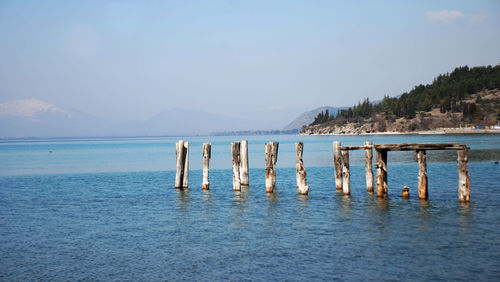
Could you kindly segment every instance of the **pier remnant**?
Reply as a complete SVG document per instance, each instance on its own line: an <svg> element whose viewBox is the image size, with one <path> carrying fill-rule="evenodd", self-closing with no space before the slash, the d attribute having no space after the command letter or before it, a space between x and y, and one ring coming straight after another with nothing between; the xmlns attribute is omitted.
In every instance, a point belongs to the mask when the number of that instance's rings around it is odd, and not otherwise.
<svg viewBox="0 0 500 282"><path fill-rule="evenodd" d="M305 168L303 164L303 142L297 142L299 143L295 143L296 151L296 171L297 189L298 193L303 195L307 195L310 186L306 184L306 172Z"/></svg>
<svg viewBox="0 0 500 282"><path fill-rule="evenodd" d="M428 197L428 183L427 174L426 169L427 171L426 158L426 151L424 150L416 150L416 156L419 168L418 179L418 189L419 199L427 199Z"/></svg>
<svg viewBox="0 0 500 282"><path fill-rule="evenodd" d="M209 190L210 183L209 180L209 163L211 156L211 144L209 143L204 143L203 146L203 169L202 188L204 190Z"/></svg>
<svg viewBox="0 0 500 282"><path fill-rule="evenodd" d="M249 186L249 174L248 169L249 171L248 158L248 141L246 140L242 140L240 146L240 177L241 185Z"/></svg>
<svg viewBox="0 0 500 282"><path fill-rule="evenodd" d="M234 142L232 143L231 144L231 149L233 168L233 190L236 191L241 191L240 167L241 158L240 157L240 142Z"/></svg>
<svg viewBox="0 0 500 282"><path fill-rule="evenodd" d="M277 142L270 142L265 144L265 157L266 165L265 172L266 182L265 180L266 186L266 193L273 193L274 191L276 180L276 171L275 166L277 161L278 151L278 147L279 143Z"/></svg>
<svg viewBox="0 0 500 282"><path fill-rule="evenodd" d="M341 148L341 144L339 141L335 141L334 143L333 141L333 154L334 162L335 176L335 180L336 190L342 190L342 169Z"/></svg>
<svg viewBox="0 0 500 282"><path fill-rule="evenodd" d="M385 197L387 194L387 150L376 150L376 166L377 170L376 181L376 193L377 197Z"/></svg>
<svg viewBox="0 0 500 282"><path fill-rule="evenodd" d="M405 186L407 185L403 186L402 192L401 196L402 194L402 198L407 199L408 199L410 195L409 194L409 190L410 190L409 186Z"/></svg>
<svg viewBox="0 0 500 282"><path fill-rule="evenodd" d="M189 144L188 142L184 142L184 150L185 148L184 157L184 168L183 175L182 188L188 188L189 164Z"/></svg>
<svg viewBox="0 0 500 282"><path fill-rule="evenodd" d="M466 147L461 150L457 150L458 178L458 186L459 202L470 202L470 178L468 170L468 148Z"/></svg>
<svg viewBox="0 0 500 282"><path fill-rule="evenodd" d="M419 199L427 199L428 195L427 188L426 157L426 150L456 150L458 155L457 157L459 186L458 188L459 200L461 202L470 202L470 177L468 171L468 147L465 145L461 145L456 143L428 144L402 143L404 144L382 144L374 145L374 147L377 152L377 177L376 175L377 197L383 197L387 192L387 151L414 151L419 165L419 176L418 180L419 186Z"/></svg>
<svg viewBox="0 0 500 282"><path fill-rule="evenodd" d="M344 195L350 195L350 177L349 156L349 151L347 150L341 150L342 162L342 190Z"/></svg>
<svg viewBox="0 0 500 282"><path fill-rule="evenodd" d="M175 188L188 188L189 161L189 143L183 140L179 140L176 144L176 169Z"/></svg>
<svg viewBox="0 0 500 282"><path fill-rule="evenodd" d="M373 157L372 142L370 141L365 141L364 144L366 148L365 149L365 170L366 186L367 192L374 192L373 177L372 161Z"/></svg>
<svg viewBox="0 0 500 282"><path fill-rule="evenodd" d="M354 150L365 150L365 170L366 186L367 192L373 192L373 173L372 164L373 154L372 150L374 146L371 141L366 141L364 146L340 146L341 155L340 164L337 163L338 160L335 160L336 170L337 174L337 167L341 168L342 180L336 185L340 184L345 195L350 195L350 179L349 156L349 151ZM335 143L334 145L334 151L336 148ZM336 176L336 181L338 178Z"/></svg>

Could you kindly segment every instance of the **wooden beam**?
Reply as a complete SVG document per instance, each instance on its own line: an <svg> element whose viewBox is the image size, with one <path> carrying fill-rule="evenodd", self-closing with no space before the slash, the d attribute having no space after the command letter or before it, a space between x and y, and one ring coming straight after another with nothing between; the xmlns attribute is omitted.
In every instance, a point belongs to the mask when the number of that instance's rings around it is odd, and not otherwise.
<svg viewBox="0 0 500 282"><path fill-rule="evenodd" d="M341 150L359 150L368 149L372 149L374 148L373 145L365 145L363 146L341 146ZM371 142L369 143L371 144Z"/></svg>
<svg viewBox="0 0 500 282"><path fill-rule="evenodd" d="M399 151L433 150L462 150L467 149L467 146L454 143L435 144L415 143L405 143L401 144L377 144L373 146L376 150Z"/></svg>

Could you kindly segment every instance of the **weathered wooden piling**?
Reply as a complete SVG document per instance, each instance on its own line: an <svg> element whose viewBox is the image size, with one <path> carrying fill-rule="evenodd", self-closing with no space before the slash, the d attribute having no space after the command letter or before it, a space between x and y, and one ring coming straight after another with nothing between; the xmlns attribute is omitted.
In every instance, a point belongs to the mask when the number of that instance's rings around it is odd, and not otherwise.
<svg viewBox="0 0 500 282"><path fill-rule="evenodd" d="M183 171L184 167L183 160L183 154L184 142L183 140L179 140L176 144L176 173L175 184L175 188L182 188Z"/></svg>
<svg viewBox="0 0 500 282"><path fill-rule="evenodd" d="M470 202L470 178L468 170L468 150L466 146L461 150L457 150L458 178L458 186L459 202Z"/></svg>
<svg viewBox="0 0 500 282"><path fill-rule="evenodd" d="M188 188L189 172L189 144L188 142L184 142L184 150L185 148L184 157L184 166L183 177L182 188Z"/></svg>
<svg viewBox="0 0 500 282"><path fill-rule="evenodd" d="M376 166L377 170L376 179L376 191L377 197L385 197L387 194L387 150L383 149L377 149L376 152Z"/></svg>
<svg viewBox="0 0 500 282"><path fill-rule="evenodd" d="M334 157L333 155L334 160L335 178L336 190L342 190L342 169L341 148L341 144L338 140L333 143L333 147Z"/></svg>
<svg viewBox="0 0 500 282"><path fill-rule="evenodd" d="M296 151L296 171L297 189L298 193L303 195L307 195L310 186L306 184L306 172L305 168L303 164L303 143L301 142L297 142L299 143L295 143Z"/></svg>
<svg viewBox="0 0 500 282"><path fill-rule="evenodd" d="M276 180L276 171L275 166L277 161L278 153L278 147L279 143L277 142L271 142L265 144L265 156L266 166L265 170L266 184L266 193L273 193L274 191Z"/></svg>
<svg viewBox="0 0 500 282"><path fill-rule="evenodd" d="M210 185L209 178L209 163L211 156L211 144L209 143L204 143L203 146L203 169L202 188L204 190L208 190Z"/></svg>
<svg viewBox="0 0 500 282"><path fill-rule="evenodd" d="M366 186L367 192L372 192L374 191L373 178L373 171L372 167L373 151L371 147L369 148L365 148L365 168ZM370 141L365 141L364 144L366 146L372 146L372 142Z"/></svg>
<svg viewBox="0 0 500 282"><path fill-rule="evenodd" d="M401 196L402 194L402 198L407 199L410 197L409 192L410 189L409 186L403 186L402 192Z"/></svg>
<svg viewBox="0 0 500 282"><path fill-rule="evenodd" d="M427 174L426 169L427 171L426 158L426 151L424 150L416 150L416 156L419 168L418 181L418 189L419 199L427 199L428 197L428 183Z"/></svg>
<svg viewBox="0 0 500 282"><path fill-rule="evenodd" d="M179 140L176 144L176 169L175 188L188 188L189 161L189 143L183 140Z"/></svg>
<svg viewBox="0 0 500 282"><path fill-rule="evenodd" d="M231 145L232 161L233 165L233 190L235 191L239 191L241 190L240 169L240 164L241 160L240 155L240 142L231 143Z"/></svg>
<svg viewBox="0 0 500 282"><path fill-rule="evenodd" d="M188 142L184 142L184 166L183 173L182 188L188 188L189 172L189 144Z"/></svg>
<svg viewBox="0 0 500 282"><path fill-rule="evenodd" d="M349 156L349 151L347 150L341 150L342 162L342 186L343 194L346 195L350 195L350 177Z"/></svg>
<svg viewBox="0 0 500 282"><path fill-rule="evenodd" d="M248 168L249 170L248 159L248 141L246 140L242 140L240 146L240 175L241 185L249 186L249 175Z"/></svg>

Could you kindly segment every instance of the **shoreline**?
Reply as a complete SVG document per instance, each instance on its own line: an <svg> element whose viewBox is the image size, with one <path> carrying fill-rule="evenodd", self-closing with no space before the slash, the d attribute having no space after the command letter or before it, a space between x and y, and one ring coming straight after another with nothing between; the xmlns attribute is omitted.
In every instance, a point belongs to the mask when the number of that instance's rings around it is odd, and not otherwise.
<svg viewBox="0 0 500 282"><path fill-rule="evenodd" d="M395 131L393 132L382 132L360 133L311 133L313 134L300 133L297 135L302 136L307 136L311 135L316 136L340 136L345 135L349 136L360 135L458 135L493 134L500 134L500 129L476 129L468 128L464 129L456 128L443 128L441 129L432 130L424 131L402 132Z"/></svg>

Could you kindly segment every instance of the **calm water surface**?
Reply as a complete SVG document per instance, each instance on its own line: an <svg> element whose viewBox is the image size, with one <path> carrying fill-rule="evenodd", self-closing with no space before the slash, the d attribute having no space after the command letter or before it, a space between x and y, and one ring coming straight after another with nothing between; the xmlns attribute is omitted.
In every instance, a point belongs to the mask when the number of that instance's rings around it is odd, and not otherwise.
<svg viewBox="0 0 500 282"><path fill-rule="evenodd" d="M500 159L500 135L477 136L282 136L185 138L190 144L190 189L186 191L174 190L175 138L111 138L24 140L5 140L0 143L0 281L50 280L341 280L500 280L500 165L493 162ZM347 145L360 145L368 139L376 143L427 142L437 143L456 142L470 146L471 204L458 203L456 152L428 152L429 201L419 201L416 188L418 169L411 153L389 152L389 199L378 199L365 191L363 158L362 152L351 155L351 197L335 192L332 159L332 143L336 139ZM232 192L232 175L229 143L243 138L249 140L250 186L239 193ZM276 191L272 196L265 193L263 144L268 141L280 141ZM294 141L304 141L304 161L311 190L308 197L296 194ZM211 191L201 191L201 143L212 141ZM411 198L405 201L399 196L403 185L411 186Z"/></svg>

